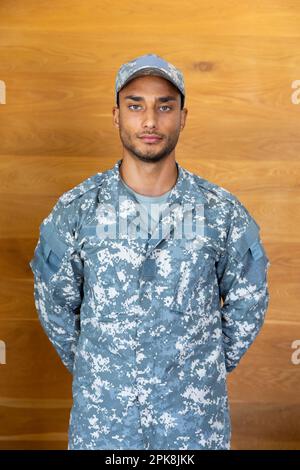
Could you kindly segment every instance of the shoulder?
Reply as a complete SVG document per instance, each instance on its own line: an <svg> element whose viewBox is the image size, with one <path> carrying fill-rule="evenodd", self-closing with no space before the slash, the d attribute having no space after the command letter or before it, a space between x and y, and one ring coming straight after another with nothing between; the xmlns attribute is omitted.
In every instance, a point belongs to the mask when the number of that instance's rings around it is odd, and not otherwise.
<svg viewBox="0 0 300 470"><path fill-rule="evenodd" d="M225 188L219 185L204 178L197 174L193 173L186 169L184 169L187 175L191 178L192 182L205 197L209 200L212 198L216 201L218 201L221 203L228 203L229 209L231 206L240 202L235 195Z"/></svg>
<svg viewBox="0 0 300 470"><path fill-rule="evenodd" d="M207 212L213 216L209 219L213 225L217 221L218 225L223 227L225 236L227 249L232 248L239 252L243 253L248 244L253 242L259 238L260 227L252 215L239 198L227 189L196 174L189 172L192 179L198 190L204 198L207 204Z"/></svg>
<svg viewBox="0 0 300 470"><path fill-rule="evenodd" d="M80 224L85 216L88 216L89 212L93 210L98 193L98 189L104 180L106 172L97 173L87 178L77 185L63 193L57 200L47 217L42 222L40 226L41 233L57 231L60 237L66 242L71 243L77 228Z"/></svg>
<svg viewBox="0 0 300 470"><path fill-rule="evenodd" d="M98 191L104 180L107 173L107 171L99 173L97 173L87 178L80 183L64 193L59 197L54 206L50 215L48 216L60 216L60 218L68 219L75 227L78 220L88 214L89 210L93 209L97 199Z"/></svg>
<svg viewBox="0 0 300 470"><path fill-rule="evenodd" d="M190 179L191 183L191 189L196 191L207 204L207 209L220 218L232 221L239 218L244 219L247 224L252 217L248 210L239 198L229 190L222 186L208 180L200 176L185 169L186 173Z"/></svg>
<svg viewBox="0 0 300 470"><path fill-rule="evenodd" d="M106 172L100 172L102 173L97 173L89 177L74 187L64 193L60 196L58 200L62 206L66 207L70 204L77 199L82 197L87 193L98 188L102 183L104 179Z"/></svg>

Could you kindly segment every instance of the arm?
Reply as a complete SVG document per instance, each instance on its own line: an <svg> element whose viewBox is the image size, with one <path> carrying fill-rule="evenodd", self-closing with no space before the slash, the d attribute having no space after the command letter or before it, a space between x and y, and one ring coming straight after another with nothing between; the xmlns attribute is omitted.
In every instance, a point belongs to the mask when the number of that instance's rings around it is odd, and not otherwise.
<svg viewBox="0 0 300 470"><path fill-rule="evenodd" d="M43 221L40 227L40 236L32 259L29 264L34 274L34 294L35 304L42 327L55 348L65 366L72 373L75 350L80 331L80 308L82 297L82 262L76 250L76 242L66 215L66 208L58 201L50 215Z"/></svg>
<svg viewBox="0 0 300 470"><path fill-rule="evenodd" d="M259 235L259 227L242 204L236 199L231 216L231 225L227 239L226 250L219 260L217 268L220 296L223 301L223 305L221 309L222 319L222 329L226 368L227 372L231 372L237 365L242 357L251 345L262 327L269 302L269 294L267 280L267 270L271 264L266 254Z"/></svg>

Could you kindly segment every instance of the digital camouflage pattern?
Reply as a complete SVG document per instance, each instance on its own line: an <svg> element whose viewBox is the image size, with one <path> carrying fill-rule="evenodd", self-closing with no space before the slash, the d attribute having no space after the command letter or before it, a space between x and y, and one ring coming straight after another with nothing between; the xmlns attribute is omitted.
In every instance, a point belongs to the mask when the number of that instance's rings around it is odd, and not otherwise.
<svg viewBox="0 0 300 470"><path fill-rule="evenodd" d="M172 64L156 54L145 54L134 59L122 65L118 70L115 81L115 101L117 104L117 96L122 87L134 78L143 75L157 75L167 79L177 87L185 98L185 91L184 76L180 70Z"/></svg>
<svg viewBox="0 0 300 470"><path fill-rule="evenodd" d="M70 417L69 436L69 449L230 449L231 430L226 375L235 368L256 337L263 323L269 300L267 270L270 264L260 238L259 227L242 203L228 191L186 170L177 163L178 178L169 195L168 204L202 204L204 208L203 233L190 239L171 237L174 228L167 213L157 227L168 221L161 233L147 239L135 236L99 238L99 224L108 223L113 226L111 214L106 220L99 208L103 203L114 209L118 216L116 226L125 218L135 226L136 214L132 209L135 198L120 181L119 159L111 169L95 174L61 196L48 216L41 222L39 239L30 266L33 271L35 303L42 326L66 366L73 375L73 404Z"/></svg>

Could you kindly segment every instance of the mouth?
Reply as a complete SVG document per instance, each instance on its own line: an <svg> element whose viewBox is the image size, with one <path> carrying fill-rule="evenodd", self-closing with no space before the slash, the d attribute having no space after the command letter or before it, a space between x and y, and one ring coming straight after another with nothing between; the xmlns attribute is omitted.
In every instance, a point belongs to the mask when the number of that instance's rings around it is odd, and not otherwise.
<svg viewBox="0 0 300 470"><path fill-rule="evenodd" d="M140 139L147 143L156 143L162 140L162 138L156 135L146 135L139 138L142 138Z"/></svg>

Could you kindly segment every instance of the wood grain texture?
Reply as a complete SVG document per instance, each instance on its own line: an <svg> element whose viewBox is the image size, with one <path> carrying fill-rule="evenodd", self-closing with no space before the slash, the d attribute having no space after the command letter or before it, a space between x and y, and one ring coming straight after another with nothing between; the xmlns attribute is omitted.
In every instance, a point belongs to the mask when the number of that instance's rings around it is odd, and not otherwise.
<svg viewBox="0 0 300 470"><path fill-rule="evenodd" d="M55 6L48 0L1 0L0 5L0 79L6 82L6 105L0 105L0 338L6 343L7 364L0 366L0 449L66 449L72 378L63 366L39 323L34 304L32 274L28 264L33 255L41 222L49 213L59 196L92 175L112 167L123 154L118 132L112 123L115 74L122 63L147 52L157 53L179 67L185 73L187 121L176 148L176 158L183 167L229 190L239 198L260 226L262 239L271 263L269 274L270 303L264 327L236 370L228 376L233 432L232 437L233 449L300 449L300 366L291 362L292 342L300 337L298 294L300 283L300 133L300 105L291 104L292 82L300 79L300 2L295 0L256 0L241 2L237 0L151 2L145 9L145 3L116 0L102 1L59 0Z"/></svg>

